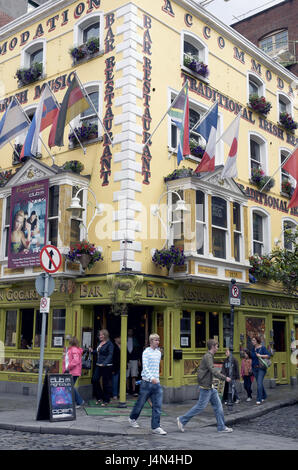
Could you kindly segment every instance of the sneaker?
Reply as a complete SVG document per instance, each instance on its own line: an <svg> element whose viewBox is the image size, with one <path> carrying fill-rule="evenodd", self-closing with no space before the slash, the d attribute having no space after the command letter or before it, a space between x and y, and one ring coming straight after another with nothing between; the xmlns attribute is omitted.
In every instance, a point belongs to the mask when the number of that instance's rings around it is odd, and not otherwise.
<svg viewBox="0 0 298 470"><path fill-rule="evenodd" d="M238 398L235 402L235 404L239 404L240 402L240 400Z"/></svg>
<svg viewBox="0 0 298 470"><path fill-rule="evenodd" d="M261 403L262 402L258 401L257 400L256 405L260 405Z"/></svg>
<svg viewBox="0 0 298 470"><path fill-rule="evenodd" d="M233 429L228 427L226 427L222 430L218 431L220 433L228 433L233 432Z"/></svg>
<svg viewBox="0 0 298 470"><path fill-rule="evenodd" d="M153 429L152 428L152 433L154 434L165 435L168 433L165 431L160 427L157 428Z"/></svg>
<svg viewBox="0 0 298 470"><path fill-rule="evenodd" d="M140 427L136 420L129 418L128 417L128 421L130 426L135 428L139 428Z"/></svg>
<svg viewBox="0 0 298 470"><path fill-rule="evenodd" d="M265 402L265 399L262 399L261 401L262 403Z"/></svg>
<svg viewBox="0 0 298 470"><path fill-rule="evenodd" d="M182 432L184 432L184 427L179 418L178 416L177 418L177 423L178 429Z"/></svg>
<svg viewBox="0 0 298 470"><path fill-rule="evenodd" d="M246 400L246 402L249 402L253 399L249 397L248 397Z"/></svg>

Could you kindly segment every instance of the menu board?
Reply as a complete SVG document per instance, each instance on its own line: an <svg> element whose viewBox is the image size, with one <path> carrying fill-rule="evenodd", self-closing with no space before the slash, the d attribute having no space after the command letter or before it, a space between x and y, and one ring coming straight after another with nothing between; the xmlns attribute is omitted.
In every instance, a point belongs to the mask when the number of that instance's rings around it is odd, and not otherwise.
<svg viewBox="0 0 298 470"><path fill-rule="evenodd" d="M37 420L49 419L52 422L56 422L76 419L76 411L73 380L72 375L68 374L48 374L45 378L37 416Z"/></svg>

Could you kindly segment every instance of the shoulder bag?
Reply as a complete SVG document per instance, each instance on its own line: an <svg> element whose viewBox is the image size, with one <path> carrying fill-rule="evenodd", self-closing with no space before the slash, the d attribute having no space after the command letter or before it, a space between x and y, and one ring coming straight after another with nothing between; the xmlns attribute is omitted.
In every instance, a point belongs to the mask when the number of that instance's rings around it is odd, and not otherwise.
<svg viewBox="0 0 298 470"><path fill-rule="evenodd" d="M259 367L262 369L267 370L271 365L271 361L269 359L265 358L258 357L260 358L258 358L259 362Z"/></svg>

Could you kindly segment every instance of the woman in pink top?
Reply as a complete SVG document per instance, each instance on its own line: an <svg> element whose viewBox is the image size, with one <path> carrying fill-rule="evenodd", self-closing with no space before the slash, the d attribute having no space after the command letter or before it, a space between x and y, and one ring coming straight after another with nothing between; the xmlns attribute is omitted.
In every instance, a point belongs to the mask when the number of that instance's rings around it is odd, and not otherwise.
<svg viewBox="0 0 298 470"><path fill-rule="evenodd" d="M74 385L79 377L81 376L82 368L82 359L83 349L79 347L79 343L77 337L72 337L69 341L69 347L65 351L64 358L63 356L62 372L71 374L73 377L73 381ZM84 405L84 401L78 392L76 388L74 388L75 397L76 403L78 408Z"/></svg>

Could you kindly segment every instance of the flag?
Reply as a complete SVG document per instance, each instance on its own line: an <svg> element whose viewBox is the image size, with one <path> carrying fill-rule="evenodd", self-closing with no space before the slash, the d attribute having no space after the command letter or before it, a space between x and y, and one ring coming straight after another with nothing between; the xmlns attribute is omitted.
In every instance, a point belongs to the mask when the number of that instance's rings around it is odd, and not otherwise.
<svg viewBox="0 0 298 470"><path fill-rule="evenodd" d="M288 159L283 166L283 169L287 171L296 181L296 187L289 204L288 206L289 208L294 207L298 207L298 148L297 148Z"/></svg>
<svg viewBox="0 0 298 470"><path fill-rule="evenodd" d="M12 139L23 132L29 125L25 115L15 97L14 96L0 122L0 148L1 148Z"/></svg>
<svg viewBox="0 0 298 470"><path fill-rule="evenodd" d="M74 117L86 110L91 106L88 101L84 96L76 76L74 76L63 99L60 110L57 114L50 132L48 144L49 144L49 147L58 146L60 147L64 145L63 142L64 131L65 125L71 121Z"/></svg>
<svg viewBox="0 0 298 470"><path fill-rule="evenodd" d="M209 138L212 127L213 127L217 128L218 110L218 102L216 101L214 105L209 109L205 116L199 121L198 125L196 124L192 129L192 131L196 132L202 136L206 141L207 142Z"/></svg>
<svg viewBox="0 0 298 470"><path fill-rule="evenodd" d="M178 165L182 161L183 157L190 154L189 139L189 109L188 86L188 81L186 83L174 101L168 112L172 120L180 131L180 139L178 143L177 158Z"/></svg>
<svg viewBox="0 0 298 470"><path fill-rule="evenodd" d="M199 133L207 140L207 143L205 151L201 161L195 171L195 173L206 172L210 172L214 171L215 167L215 160L216 138L217 127L218 115L218 103L217 101L213 108L206 116L202 121L194 130Z"/></svg>
<svg viewBox="0 0 298 470"><path fill-rule="evenodd" d="M47 127L52 124L58 112L58 108L55 100L48 86L46 86L43 92L35 113L32 120L20 155L20 160L25 156L36 156L38 149L38 141L41 130L42 131Z"/></svg>
<svg viewBox="0 0 298 470"><path fill-rule="evenodd" d="M239 129L241 113L239 113L221 137L222 140L230 146L230 151L225 165L222 172L222 178L233 178L238 176L237 167L237 159L238 143Z"/></svg>

